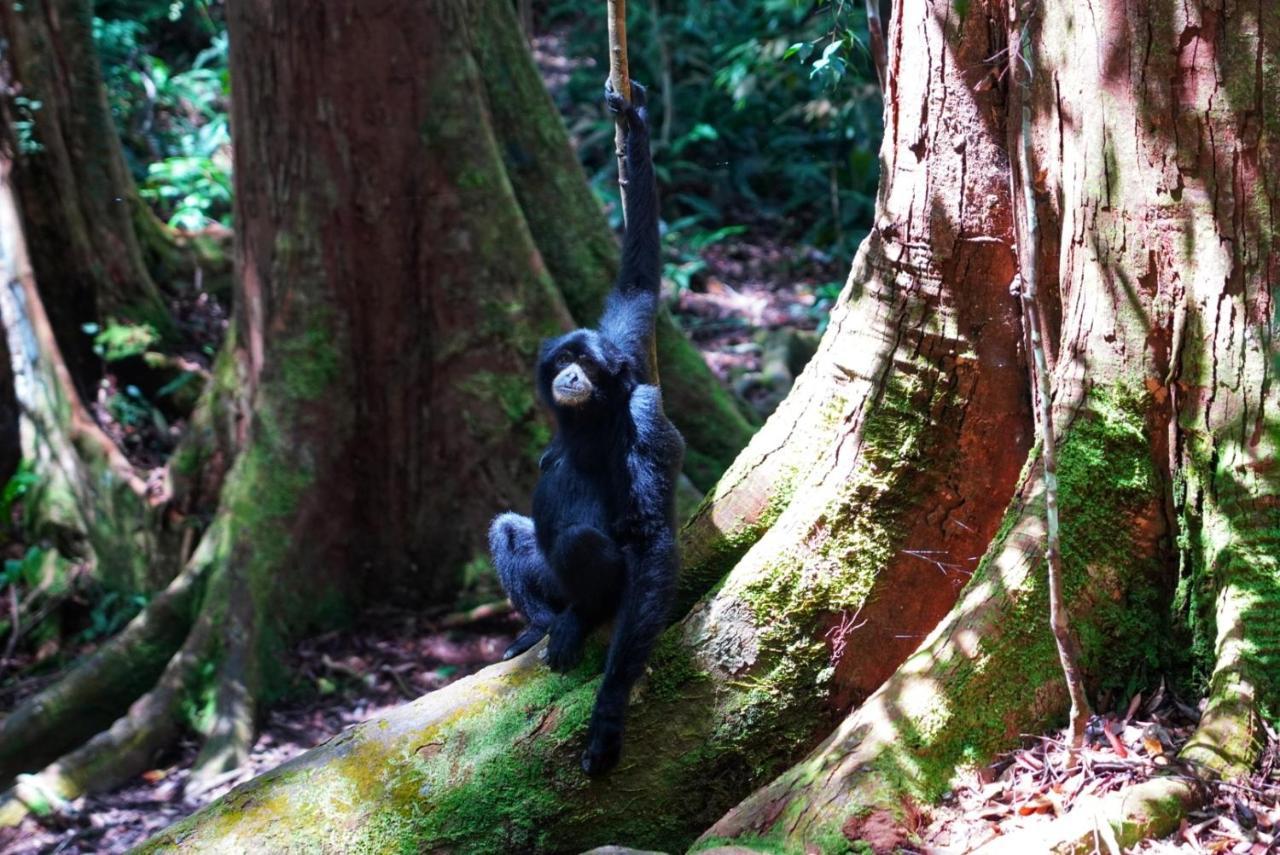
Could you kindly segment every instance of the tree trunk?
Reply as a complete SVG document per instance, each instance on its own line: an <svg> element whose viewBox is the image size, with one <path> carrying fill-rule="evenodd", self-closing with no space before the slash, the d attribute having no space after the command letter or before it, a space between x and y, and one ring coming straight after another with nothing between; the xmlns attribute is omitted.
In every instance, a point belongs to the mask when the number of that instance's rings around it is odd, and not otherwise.
<svg viewBox="0 0 1280 855"><path fill-rule="evenodd" d="M575 852L604 843L671 850L720 842L763 851L845 851L869 813L939 797L958 767L985 762L1023 734L1063 721L1067 698L1048 620L1041 469L1029 460L1030 394L1014 294L1008 292L1017 271L1007 154L1006 6L906 0L892 19L881 193L875 230L863 245L817 357L684 532L686 605L721 580L661 641L632 705L623 762L608 780L589 783L576 768L600 657L566 677L548 674L531 652L359 726L235 791L151 841L149 850L272 851L434 850ZM1064 583L1091 688L1125 688L1135 676L1152 679L1190 645L1213 676L1205 718L1184 756L1236 775L1255 758L1258 708L1280 702L1277 446L1280 423L1271 365L1278 255L1269 213L1280 199L1280 11L1194 3L1106 4L1085 16L1075 4L1037 4L1033 16L1033 169L1046 333L1053 359ZM1157 795L1175 816L1194 802L1181 790Z"/></svg>
<svg viewBox="0 0 1280 855"><path fill-rule="evenodd" d="M344 0L293 5L228 4L236 143L237 286L233 324L187 436L169 464L167 517L213 518L198 545L185 541L162 565L178 576L127 629L47 691L27 701L0 724L0 779L44 768L0 800L0 821L11 821L46 795L66 800L88 789L102 790L139 771L177 729L181 693L211 659L217 664L217 714L196 771L205 781L238 764L251 744L257 707L280 687L280 646L300 634L332 625L368 601L437 602L455 592L465 564L484 555L487 525L494 512L526 503L549 432L529 380L540 341L573 325L508 178L489 93L480 70L486 64L529 65L511 10L500 0L439 7L411 5L395 16ZM513 120L555 130L538 145L564 148L542 173L551 188L584 184L544 94ZM540 214L565 221L601 221L574 193L539 192ZM603 228L581 226L602 236L591 265L607 268L615 251ZM51 344L30 359L57 375L58 349ZM63 384L49 407L78 410L74 390ZM141 510L119 515L148 534L154 527ZM30 276L14 274L32 304L39 302ZM121 664L136 660L140 667L122 680ZM115 720L114 725L69 754L61 755ZM498 61L510 49L522 58Z"/></svg>
<svg viewBox="0 0 1280 855"><path fill-rule="evenodd" d="M618 249L569 143L568 136L517 28L505 24L511 4L498 1L474 5L477 57L485 83L494 129L505 165L528 228L575 321L584 325L595 324L618 269ZM746 445L757 426L752 415L740 407L709 370L700 354L664 309L657 321L657 351L665 408L687 442L684 471L701 491L708 491Z"/></svg>
<svg viewBox="0 0 1280 855"><path fill-rule="evenodd" d="M1207 710L1182 757L1205 774L1241 775L1258 757L1258 710L1279 698L1280 637L1273 617L1280 602L1276 444L1280 436L1280 406L1271 383L1278 240L1267 213L1280 201L1280 84L1257 69L1280 67L1280 12L1237 4L1113 5L1088 18L1068 4L1038 4L1029 37L1035 41L1033 78L1035 191L1043 241L1035 249L1048 279L1060 285L1055 408L1061 472L1064 571L1092 685L1124 689L1129 676L1170 661L1168 595L1177 581L1172 621L1212 677ZM744 838L784 848L855 839L867 814L883 808L900 817L901 798L935 799L959 765L983 761L1018 738L1061 719L1066 699L1047 632L1039 472L1032 470L964 599L907 664L804 761L737 807L707 832L706 841ZM1002 4L975 4L958 20L948 7L907 2L896 20L899 66L970 70L968 57L984 33L1001 33ZM1144 834L1170 832L1194 801L1188 788L1163 794L1160 822L1132 825ZM903 127L912 127L913 81L894 72L890 115ZM1135 815L1117 810L1105 819L1120 826ZM986 44L979 51L997 56L1001 44Z"/></svg>
<svg viewBox="0 0 1280 855"><path fill-rule="evenodd" d="M92 34L92 8L89 0L26 0L0 6L0 36L6 41L4 77L6 113L5 143L14 158L12 181L16 190L33 271L47 300L54 335L78 390L90 397L101 365L83 325L114 320L149 325L164 334L173 329L167 308L149 271L135 226L154 219L137 194L112 123Z"/></svg>

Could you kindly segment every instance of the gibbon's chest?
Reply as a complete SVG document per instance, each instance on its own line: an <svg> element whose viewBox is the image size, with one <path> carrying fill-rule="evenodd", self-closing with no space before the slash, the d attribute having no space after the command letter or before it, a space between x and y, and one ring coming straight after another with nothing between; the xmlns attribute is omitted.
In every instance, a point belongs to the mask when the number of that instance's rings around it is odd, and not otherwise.
<svg viewBox="0 0 1280 855"><path fill-rule="evenodd" d="M535 489L533 500L533 516L541 535L560 531L572 525L586 524L613 535L629 504L631 484L626 465L625 449L618 449L616 453L589 456L566 450L554 457L543 472Z"/></svg>

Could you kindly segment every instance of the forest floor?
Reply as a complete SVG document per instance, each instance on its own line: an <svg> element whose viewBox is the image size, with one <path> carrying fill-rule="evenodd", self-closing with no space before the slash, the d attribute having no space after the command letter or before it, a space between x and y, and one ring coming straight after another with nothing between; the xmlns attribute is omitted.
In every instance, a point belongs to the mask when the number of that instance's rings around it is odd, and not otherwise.
<svg viewBox="0 0 1280 855"><path fill-rule="evenodd" d="M466 613L432 617L408 612L383 612L367 615L363 625L344 632L332 632L303 642L291 653L289 665L295 677L293 695L269 711L247 767L200 794L186 792L189 770L199 747L195 737L184 739L177 748L157 758L154 767L128 785L110 793L77 799L70 814L42 823L29 817L16 828L0 829L0 853L7 855L122 853L226 792L237 784L278 765L359 722L475 672L497 660L521 627L510 611L502 607L474 617Z"/></svg>

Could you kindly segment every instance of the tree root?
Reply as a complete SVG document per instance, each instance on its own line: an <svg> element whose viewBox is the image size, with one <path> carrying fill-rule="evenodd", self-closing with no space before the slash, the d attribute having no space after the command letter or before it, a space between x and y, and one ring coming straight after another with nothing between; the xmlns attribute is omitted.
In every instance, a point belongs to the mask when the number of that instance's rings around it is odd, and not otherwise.
<svg viewBox="0 0 1280 855"><path fill-rule="evenodd" d="M0 781L9 781L18 773L43 766L105 728L157 680L189 631L196 605L200 602L208 561L194 559L183 572L115 637L46 690L24 701L0 723Z"/></svg>
<svg viewBox="0 0 1280 855"><path fill-rule="evenodd" d="M1043 494L1038 465L1024 473L1023 487L1008 511L1008 521L949 615L902 666L804 760L736 806L704 834L703 841L757 837L788 851L843 837L848 820L874 810L902 813L905 799L932 800L947 789L957 767L985 760L1017 740L1019 734L1048 727L1065 709L1066 698L1056 649L1043 619L1046 595L1043 578ZM1106 436L1112 457L1146 454L1142 435L1133 432L1128 447L1115 440L1132 429L1139 414L1105 416L1099 407L1091 415L1079 414L1062 438L1065 493L1073 496L1073 506L1093 502L1094 512L1113 519L1123 512L1131 523L1112 532L1113 541L1121 545L1115 563L1092 560L1086 568L1074 562L1064 568L1078 579L1088 573L1089 584L1075 584L1071 608L1079 625L1105 629L1108 611L1119 607L1131 585L1157 571L1155 561L1141 536L1158 517L1160 506L1145 490L1121 495L1107 487L1104 474L1081 465L1085 452ZM1080 551L1078 538L1090 537L1088 521L1073 519L1063 538L1069 555Z"/></svg>
<svg viewBox="0 0 1280 855"><path fill-rule="evenodd" d="M146 769L158 751L168 745L177 735L180 721L179 710L183 693L201 660L207 655L214 637L213 621L205 614L199 619L180 650L172 657L155 686L131 705L126 715L83 745L35 774L19 776L16 786L0 797L0 827L14 826L30 812L42 815L57 811L59 806L86 793L105 791Z"/></svg>
<svg viewBox="0 0 1280 855"><path fill-rule="evenodd" d="M256 696L259 684L259 670L257 666L257 613L252 596L234 569L225 574L229 596L216 598L215 602L226 605L225 622L221 632L222 654L213 725L194 764L188 788L195 793L203 792L215 786L247 761L255 739Z"/></svg>
<svg viewBox="0 0 1280 855"><path fill-rule="evenodd" d="M1217 601L1218 630L1218 655L1208 703L1196 729L1177 757L1182 766L1191 771L1187 776L1154 778L1100 798L1084 799L1063 816L1047 824L1038 825L995 840L978 850L983 855L1015 855L1033 850L1062 855L1098 851L1125 852L1143 839L1164 837L1174 832L1189 813L1203 804L1210 793L1207 783L1217 778L1232 780L1248 775L1261 752L1261 723L1254 684L1248 679L1242 654L1246 646L1242 592L1229 583L1220 590Z"/></svg>

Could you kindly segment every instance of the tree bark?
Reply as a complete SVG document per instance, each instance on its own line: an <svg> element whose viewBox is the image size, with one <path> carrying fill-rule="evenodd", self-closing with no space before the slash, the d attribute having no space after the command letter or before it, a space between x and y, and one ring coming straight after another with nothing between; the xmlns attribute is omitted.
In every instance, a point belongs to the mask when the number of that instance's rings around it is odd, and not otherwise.
<svg viewBox="0 0 1280 855"><path fill-rule="evenodd" d="M1030 396L1011 281L1015 270L1005 122L1005 5L907 0L894 14L877 227L864 244L817 357L683 534L693 610L664 636L632 704L624 760L610 779L590 784L576 769L599 657L568 677L547 674L529 653L355 728L249 784L154 839L146 851L342 851L404 847L458 851L579 851L605 842L677 851L704 829L702 843L768 851L841 851L854 843L865 814L939 797L959 767L986 762L1023 734L1061 722L1068 706L1048 617L1041 471L1028 461ZM1065 588L1092 688L1155 672L1173 645L1189 643L1213 675L1208 709L1186 756L1215 757L1208 769L1238 775L1255 757L1258 708L1275 708L1280 640L1273 617L1280 599L1275 448L1280 432L1272 365L1277 251L1269 216L1279 193L1280 13L1255 6L1153 3L1037 6L1032 134L1045 330L1053 360ZM1154 790L1164 809L1185 811L1188 793ZM726 814L725 807L799 760Z"/></svg>
<svg viewBox="0 0 1280 855"><path fill-rule="evenodd" d="M188 537L159 566L186 571L121 634L66 679L21 705L0 727L0 781L20 772L37 773L0 799L0 820L12 821L38 792L68 799L87 788L100 791L141 770L179 722L174 699L192 675L191 658L217 662L217 716L198 762L197 778L207 780L242 761L251 743L260 700L278 690L280 650L287 640L350 617L354 605L379 600L438 602L455 592L465 564L485 554L486 525L494 512L526 502L549 434L528 378L541 340L573 325L507 174L483 67L530 65L507 3L489 0L446 6L408 6L397 16L344 1L269 7L243 1L228 5L236 140L237 285L233 323L186 437L170 462L164 498L167 520L212 520L198 545ZM548 188L580 186L564 198L538 191L541 216L600 224L599 212L576 205L586 186L544 92L511 118L548 131L536 145L563 148L541 172ZM80 413L51 338L29 359L49 375L46 410ZM6 321L39 302L30 272L10 273L27 301L6 304ZM589 264L607 267L616 251L602 225L579 228L600 235ZM144 512L125 508L118 518L149 534L155 526ZM138 656L137 671L119 681L119 664ZM71 495L67 513L82 513L85 497ZM22 231L11 222L5 235L18 245ZM73 424L90 436L93 423L77 416ZM116 720L79 750L62 753ZM563 254L573 231L553 245Z"/></svg>
<svg viewBox="0 0 1280 855"><path fill-rule="evenodd" d="M81 327L109 319L151 325L163 334L173 330L168 310L148 269L136 227L154 221L136 191L111 119L92 33L92 8L88 0L26 0L0 7L0 36L6 41L3 75L5 110L4 142L13 158L12 181L16 190L33 271L47 300L54 335L77 387L88 398L100 373L100 360L92 351L92 337Z"/></svg>

